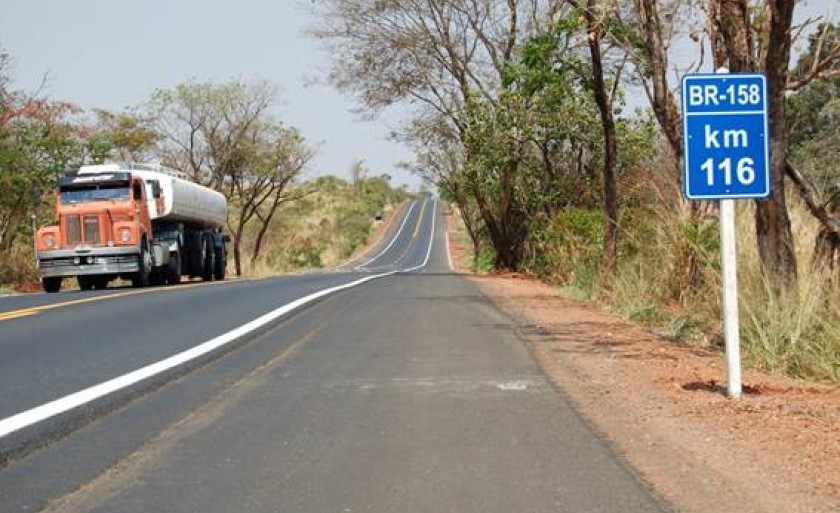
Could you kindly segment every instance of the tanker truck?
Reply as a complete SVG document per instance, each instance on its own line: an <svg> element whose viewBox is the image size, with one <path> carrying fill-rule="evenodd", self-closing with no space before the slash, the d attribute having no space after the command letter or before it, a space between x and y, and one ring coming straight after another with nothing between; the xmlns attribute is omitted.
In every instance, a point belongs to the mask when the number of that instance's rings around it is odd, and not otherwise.
<svg viewBox="0 0 840 513"><path fill-rule="evenodd" d="M57 225L41 228L36 235L36 252L43 290L50 293L59 291L65 278L76 278L79 288L86 290L106 288L109 282L118 278L130 281L134 287L179 283L183 277L200 277L205 281L225 279L227 258L226 244L230 239L220 231L227 217L227 202L222 194L188 180L187 175L156 165L129 163L84 166L59 178L56 202Z"/></svg>

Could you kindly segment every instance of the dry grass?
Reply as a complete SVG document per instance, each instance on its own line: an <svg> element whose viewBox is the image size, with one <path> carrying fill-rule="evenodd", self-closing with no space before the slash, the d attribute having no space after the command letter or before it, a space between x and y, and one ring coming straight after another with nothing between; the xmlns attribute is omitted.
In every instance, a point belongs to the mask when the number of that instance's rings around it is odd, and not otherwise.
<svg viewBox="0 0 840 513"><path fill-rule="evenodd" d="M796 289L780 300L773 294L760 265L754 226L754 208L752 202L739 202L737 217L738 269L741 334L744 359L751 366L809 380L840 383L840 312L837 302L837 290L831 284L831 277L825 270L812 268L813 248L818 224L795 198L789 206L799 267L799 278ZM698 226L686 224L684 212L659 205L645 221L636 225L632 232L623 234L637 250L632 257L624 260L610 287L598 296L621 315L664 332L672 338L704 346L718 347L722 345L722 292L718 227L715 214ZM681 275L691 260L696 264L697 275L692 278ZM692 280L695 285L691 294L680 294Z"/></svg>
<svg viewBox="0 0 840 513"><path fill-rule="evenodd" d="M825 381L840 382L840 306L837 302L838 291L832 284L832 274L826 269L816 267L813 261L813 247L818 228L817 223L799 202L792 200L791 219L799 268L799 277L796 288L781 299L772 293L770 285L762 272L756 249L756 240L752 225L752 205L745 205L739 215L739 253L741 324L742 337L746 356L751 363L761 368L783 372L794 377Z"/></svg>

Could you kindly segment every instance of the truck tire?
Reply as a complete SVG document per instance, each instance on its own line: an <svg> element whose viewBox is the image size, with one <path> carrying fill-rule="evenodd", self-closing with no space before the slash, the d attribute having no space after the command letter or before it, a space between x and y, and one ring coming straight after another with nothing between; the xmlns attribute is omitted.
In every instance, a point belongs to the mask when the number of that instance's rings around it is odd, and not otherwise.
<svg viewBox="0 0 840 513"><path fill-rule="evenodd" d="M159 269L155 269L150 273L149 277L149 281L152 286L163 286L166 282L166 277L164 273L166 271Z"/></svg>
<svg viewBox="0 0 840 513"><path fill-rule="evenodd" d="M180 284L182 276L181 263L181 257L180 248L179 248L170 255L169 263L167 267L167 280L168 284Z"/></svg>
<svg viewBox="0 0 840 513"><path fill-rule="evenodd" d="M99 276L101 277L96 277L94 280L94 289L98 290L102 290L107 289L108 284L109 282L109 278L107 277L103 277Z"/></svg>
<svg viewBox="0 0 840 513"><path fill-rule="evenodd" d="M80 290L85 291L89 291L94 289L95 283L94 277L88 276L77 276L77 282Z"/></svg>
<svg viewBox="0 0 840 513"><path fill-rule="evenodd" d="M215 254L212 235L206 233L202 238L204 247L202 252L203 256L203 262L202 277L203 281L212 281L214 269L214 256Z"/></svg>
<svg viewBox="0 0 840 513"><path fill-rule="evenodd" d="M224 280L226 272L226 264L225 251L223 246L220 248L216 248L215 254L214 269L214 278L217 280Z"/></svg>
<svg viewBox="0 0 840 513"><path fill-rule="evenodd" d="M145 239L141 245L141 254L139 258L139 263L140 269L131 279L133 287L146 287L150 285L151 263L151 259Z"/></svg>
<svg viewBox="0 0 840 513"><path fill-rule="evenodd" d="M62 277L43 277L42 280L42 286L44 291L48 293L56 293L60 291L62 283Z"/></svg>

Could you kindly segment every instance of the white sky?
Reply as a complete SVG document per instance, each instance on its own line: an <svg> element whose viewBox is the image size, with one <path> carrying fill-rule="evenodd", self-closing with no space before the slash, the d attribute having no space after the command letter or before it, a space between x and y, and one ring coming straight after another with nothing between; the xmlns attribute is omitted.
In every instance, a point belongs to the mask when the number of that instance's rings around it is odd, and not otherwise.
<svg viewBox="0 0 840 513"><path fill-rule="evenodd" d="M327 85L311 85L315 77L323 83L327 67L326 57L306 31L311 21L308 12L295 0L0 0L0 47L12 55L15 87L28 91L36 88L46 72L50 78L46 92L51 98L69 101L86 109L99 108L118 110L145 102L156 88L168 88L190 79L223 81L230 78L265 79L280 86L280 120L302 130L309 143L320 145L319 155L307 175L330 174L348 178L352 162L363 158L373 174L388 173L394 177L393 185L410 184L413 190L420 183L417 178L395 167L412 156L404 146L385 140L396 120L367 122L350 112L354 103Z"/></svg>

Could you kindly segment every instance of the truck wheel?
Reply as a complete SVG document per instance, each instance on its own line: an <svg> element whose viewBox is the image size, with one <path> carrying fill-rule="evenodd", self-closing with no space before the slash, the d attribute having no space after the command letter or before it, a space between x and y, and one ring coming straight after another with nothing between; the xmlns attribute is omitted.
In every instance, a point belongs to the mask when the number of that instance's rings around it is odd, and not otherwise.
<svg viewBox="0 0 840 513"><path fill-rule="evenodd" d="M217 280L224 280L226 272L226 260L224 252L224 248L220 248L215 251L214 272L214 278Z"/></svg>
<svg viewBox="0 0 840 513"><path fill-rule="evenodd" d="M203 239L204 247L203 256L204 256L202 277L204 281L212 281L214 268L214 254L215 254L212 236L205 236Z"/></svg>
<svg viewBox="0 0 840 513"><path fill-rule="evenodd" d="M150 284L153 286L163 286L166 282L166 277L163 270L155 269L150 273L149 278Z"/></svg>
<svg viewBox="0 0 840 513"><path fill-rule="evenodd" d="M181 260L180 251L177 251L170 255L169 263L167 269L167 282L170 284L177 284L181 282L182 273L181 268Z"/></svg>
<svg viewBox="0 0 840 513"><path fill-rule="evenodd" d="M89 276L77 276L77 281L79 288L83 291L89 291L94 289L95 282L93 278Z"/></svg>
<svg viewBox="0 0 840 513"><path fill-rule="evenodd" d="M107 288L109 282L109 278L107 277L98 277L94 279L94 289L99 290L103 290Z"/></svg>
<svg viewBox="0 0 840 513"><path fill-rule="evenodd" d="M146 287L150 285L151 263L151 257L144 241L141 247L141 254L139 259L140 269L137 273L135 273L131 280L134 287Z"/></svg>
<svg viewBox="0 0 840 513"><path fill-rule="evenodd" d="M48 293L56 293L60 291L62 283L62 277L43 277L42 280L42 286L44 291Z"/></svg>

